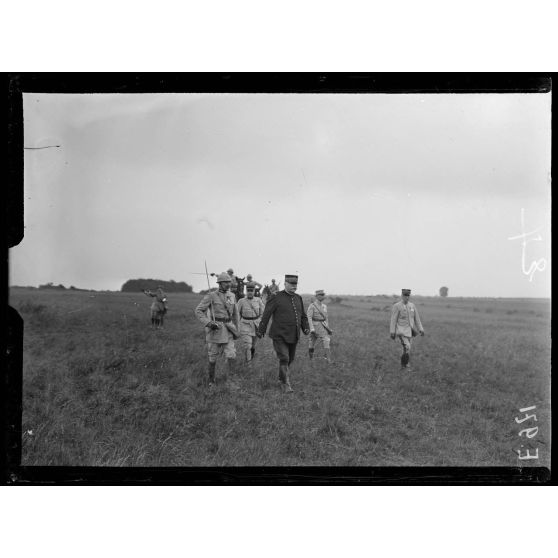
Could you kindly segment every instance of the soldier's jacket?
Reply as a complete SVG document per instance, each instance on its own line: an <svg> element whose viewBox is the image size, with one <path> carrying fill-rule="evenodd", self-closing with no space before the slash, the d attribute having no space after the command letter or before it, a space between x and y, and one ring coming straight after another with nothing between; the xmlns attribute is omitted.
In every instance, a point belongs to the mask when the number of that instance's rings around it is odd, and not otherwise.
<svg viewBox="0 0 558 558"><path fill-rule="evenodd" d="M308 319L304 310L303 301L300 295L295 293L289 294L283 290L267 301L262 319L258 329L260 334L265 334L270 317L274 317L269 332L269 337L273 339L282 339L287 343L297 343L300 337L300 329L309 329Z"/></svg>
<svg viewBox="0 0 558 558"><path fill-rule="evenodd" d="M312 331L316 330L317 333L327 333L322 325L329 327L327 308L326 304L320 303L317 299L309 305L307 312L310 330Z"/></svg>
<svg viewBox="0 0 558 558"><path fill-rule="evenodd" d="M239 333L255 336L258 325L259 327L264 310L264 304L261 298L255 297L249 300L247 297L239 300L237 304L237 308L239 316Z"/></svg>
<svg viewBox="0 0 558 558"><path fill-rule="evenodd" d="M144 291L146 295L155 298L151 306L151 312L166 312L167 308L166 307L166 295L164 291L160 288L155 292L149 291Z"/></svg>
<svg viewBox="0 0 558 558"><path fill-rule="evenodd" d="M236 294L238 291L239 282L239 278L235 275L233 274L234 275L230 275L231 281L231 286L230 291L236 295Z"/></svg>
<svg viewBox="0 0 558 558"><path fill-rule="evenodd" d="M226 324L236 329L238 328L238 311L236 307L234 294L229 291L224 293L217 290L206 294L198 305L195 310L195 315L205 327L211 321L216 321L219 325L219 329L215 330L205 329L206 333L206 341L212 343L227 343L232 334ZM213 305L214 316L211 316L211 305Z"/></svg>
<svg viewBox="0 0 558 558"><path fill-rule="evenodd" d="M412 337L412 327L418 332L423 331L423 327L416 306L411 302L404 304L401 300L393 305L392 310L390 326L390 334L402 335L408 337Z"/></svg>

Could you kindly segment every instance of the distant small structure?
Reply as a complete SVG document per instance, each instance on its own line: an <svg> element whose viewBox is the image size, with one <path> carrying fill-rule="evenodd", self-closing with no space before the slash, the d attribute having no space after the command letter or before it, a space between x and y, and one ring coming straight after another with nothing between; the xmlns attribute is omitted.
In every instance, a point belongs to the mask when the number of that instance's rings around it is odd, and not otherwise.
<svg viewBox="0 0 558 558"><path fill-rule="evenodd" d="M442 297L447 297L448 295L448 291L449 291L448 287L447 287L444 286L439 289L439 295Z"/></svg>

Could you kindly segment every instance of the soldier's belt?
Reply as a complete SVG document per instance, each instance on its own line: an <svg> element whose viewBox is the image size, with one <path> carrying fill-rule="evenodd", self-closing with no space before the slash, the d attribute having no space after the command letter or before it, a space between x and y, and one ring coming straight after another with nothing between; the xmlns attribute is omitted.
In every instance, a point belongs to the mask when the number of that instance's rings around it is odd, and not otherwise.
<svg viewBox="0 0 558 558"><path fill-rule="evenodd" d="M243 320L255 320L260 318L260 316L255 316L257 317L242 317Z"/></svg>
<svg viewBox="0 0 558 558"><path fill-rule="evenodd" d="M218 322L227 323L231 322L231 319L229 318L222 318L216 317L214 321Z"/></svg>

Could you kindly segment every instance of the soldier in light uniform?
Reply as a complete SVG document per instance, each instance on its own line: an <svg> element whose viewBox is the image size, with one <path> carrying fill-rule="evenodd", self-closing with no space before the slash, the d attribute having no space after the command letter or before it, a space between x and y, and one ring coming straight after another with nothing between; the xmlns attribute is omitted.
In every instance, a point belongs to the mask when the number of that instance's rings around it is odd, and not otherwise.
<svg viewBox="0 0 558 558"><path fill-rule="evenodd" d="M264 309L264 304L261 298L255 297L255 284L250 282L246 286L246 296L237 302L237 307L239 318L239 327L240 341L245 357L248 369L252 371L253 365L252 361L254 357L257 338L256 333L262 317Z"/></svg>
<svg viewBox="0 0 558 558"><path fill-rule="evenodd" d="M155 293L150 290L143 290L145 295L155 298L150 308L151 314L151 324L152 328L156 328L163 327L164 321L164 317L167 312L167 298L162 286L159 285Z"/></svg>
<svg viewBox="0 0 558 558"><path fill-rule="evenodd" d="M252 274L248 274L247 273L246 278L247 283L252 283L255 287L254 295L255 297L259 297L263 286L262 284L254 280Z"/></svg>
<svg viewBox="0 0 558 558"><path fill-rule="evenodd" d="M231 282L230 277L227 273L222 273L217 276L218 290L207 293L195 309L195 315L206 328L206 341L208 350L209 364L208 371L210 387L214 386L216 362L219 355L224 353L227 361L227 373L233 373L236 354L234 341L238 336L238 325L239 321L235 298L230 289Z"/></svg>
<svg viewBox="0 0 558 558"><path fill-rule="evenodd" d="M268 288L269 288L270 295L273 296L279 292L279 286L276 284L275 279L270 280L272 281Z"/></svg>
<svg viewBox="0 0 558 558"><path fill-rule="evenodd" d="M302 297L296 293L298 279L298 275L285 275L285 288L267 301L262 319L257 331L257 336L261 339L265 334L269 320L273 318L270 328L269 335L273 342L273 346L279 361L279 380L285 393L293 392L290 382L289 373L289 367L295 358L297 344L300 338L301 329L305 335L309 335L309 326L303 303Z"/></svg>
<svg viewBox="0 0 558 558"><path fill-rule="evenodd" d="M390 326L390 336L394 341L397 336L402 344L401 367L401 371L411 371L410 362L410 357L412 342L412 338L418 335L424 336L424 330L419 315L418 311L413 303L409 301L411 289L402 289L402 296L401 300L393 305L392 310Z"/></svg>
<svg viewBox="0 0 558 558"><path fill-rule="evenodd" d="M309 344L309 357L313 360L316 343L319 339L322 342L325 354L325 360L331 364L330 345L330 336L332 332L329 326L327 308L323 301L325 297L325 293L322 289L315 291L315 300L308 306L307 315L310 329Z"/></svg>
<svg viewBox="0 0 558 558"><path fill-rule="evenodd" d="M238 278L234 273L234 269L230 268L226 271L230 278L231 284L230 290L234 295L236 300L239 300L241 298L241 294L239 291L239 283L243 282L243 278Z"/></svg>

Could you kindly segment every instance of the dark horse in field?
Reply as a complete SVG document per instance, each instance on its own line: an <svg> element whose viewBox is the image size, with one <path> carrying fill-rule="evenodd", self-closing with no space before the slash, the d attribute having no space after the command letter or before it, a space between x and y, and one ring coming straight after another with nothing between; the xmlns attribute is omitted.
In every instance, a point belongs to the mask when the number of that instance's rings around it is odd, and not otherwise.
<svg viewBox="0 0 558 558"><path fill-rule="evenodd" d="M272 292L269 285L266 284L262 290L261 295L262 300L264 304L265 305L268 299L275 295L277 293Z"/></svg>
<svg viewBox="0 0 558 558"><path fill-rule="evenodd" d="M245 278L236 277L236 291L235 295L237 301L244 297L245 297L245 287L246 283L244 280Z"/></svg>

